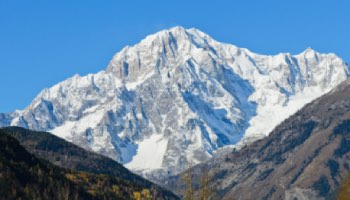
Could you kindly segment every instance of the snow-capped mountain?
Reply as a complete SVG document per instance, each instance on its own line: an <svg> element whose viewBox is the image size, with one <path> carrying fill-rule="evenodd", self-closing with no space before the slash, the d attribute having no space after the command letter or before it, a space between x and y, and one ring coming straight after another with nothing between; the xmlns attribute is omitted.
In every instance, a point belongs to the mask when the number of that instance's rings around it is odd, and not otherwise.
<svg viewBox="0 0 350 200"><path fill-rule="evenodd" d="M49 131L83 147L108 156L122 163L131 170L154 175L165 175L177 173L189 166L209 159L218 148L236 144L242 145L267 135L279 123L307 103L325 93L349 77L349 66L334 54L321 54L309 49L297 55L283 53L273 56L255 54L246 49L218 42L199 30L175 27L149 36L134 46L126 47L114 56L106 70L84 76L76 75L50 88L44 89L26 109L9 114L0 115L0 126L15 125L31 129Z"/></svg>

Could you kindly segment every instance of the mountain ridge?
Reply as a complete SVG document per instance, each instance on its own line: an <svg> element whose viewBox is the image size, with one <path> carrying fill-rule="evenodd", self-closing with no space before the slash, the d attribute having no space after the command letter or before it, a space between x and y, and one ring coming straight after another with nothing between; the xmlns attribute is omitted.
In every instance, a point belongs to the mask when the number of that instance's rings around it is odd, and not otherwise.
<svg viewBox="0 0 350 200"><path fill-rule="evenodd" d="M234 149L225 154L215 156L206 163L201 164L190 169L179 176L166 180L168 186L179 193L185 187L190 187L179 179L187 173L192 173L195 184L205 172L210 179L208 184L212 191L213 197L221 199L284 199L288 200L295 199L333 199L337 194L340 184L348 177L350 170L350 165L348 157L350 153L349 145L350 119L349 111L350 107L349 95L350 87L350 80L346 80L330 92L311 102L276 127L269 136L248 145L239 150ZM194 185L199 193L198 186ZM253 187L255 192L250 192Z"/></svg>
<svg viewBox="0 0 350 200"><path fill-rule="evenodd" d="M279 123L307 103L330 90L349 77L349 66L334 54L321 54L309 49L297 55L283 53L272 56L259 55L233 45L218 42L206 34L196 29L185 29L180 26L148 36L137 45L125 47L113 57L105 70L85 76L77 75L42 91L26 109L2 116L0 126L15 125L35 130L48 131L83 147L115 159L134 171L141 173L150 173L154 178L178 173L187 168L189 163L200 163L210 158L219 148L231 145L242 146L255 140L264 137ZM270 121L266 126L260 121Z"/></svg>

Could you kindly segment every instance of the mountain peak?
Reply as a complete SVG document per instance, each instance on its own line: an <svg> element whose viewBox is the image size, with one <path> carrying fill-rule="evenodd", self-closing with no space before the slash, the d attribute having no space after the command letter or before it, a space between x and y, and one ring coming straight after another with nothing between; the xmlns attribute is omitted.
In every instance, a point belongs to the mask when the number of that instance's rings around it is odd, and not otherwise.
<svg viewBox="0 0 350 200"><path fill-rule="evenodd" d="M177 173L186 168L189 161L196 164L210 157L217 149L226 145L235 144L244 137L251 141L266 135L279 123L307 103L337 85L348 77L348 68L342 60L321 54L311 58L301 55L280 54L276 56L260 55L232 45L218 42L199 30L193 28L189 29L178 26L155 33L147 37L139 43L125 48L114 56L107 69L96 74L68 79L44 91L22 112L4 116L6 124L26 127L36 130L48 130L77 144L108 156L125 164L130 168L147 173L153 170L160 170L168 175L167 171ZM269 120L269 124L260 123Z"/></svg>
<svg viewBox="0 0 350 200"><path fill-rule="evenodd" d="M321 54L322 53L320 53L312 48L310 47L309 47L303 51L300 55L304 56L306 58L312 59L316 57Z"/></svg>
<svg viewBox="0 0 350 200"><path fill-rule="evenodd" d="M209 51L215 51L213 46L220 44L214 40L208 35L194 28L188 29L180 26L176 26L172 28L163 30L148 36L135 45L126 47L114 56L107 69L108 72L112 72L123 80L131 74L136 75L132 78L127 79L133 81L140 77L140 69L143 69L141 73L146 76L146 73L153 73L156 68L159 72L159 67L165 65L169 66L169 63L174 63L183 64L193 57L195 55L198 57L206 57ZM127 66L137 66L137 70L129 70ZM147 57L142 56L147 54Z"/></svg>
<svg viewBox="0 0 350 200"><path fill-rule="evenodd" d="M141 44L148 45L160 42L164 42L168 40L174 40L174 39L178 41L187 41L193 43L193 42L202 43L200 41L212 39L210 36L199 30L194 28L187 29L181 26L176 26L168 29L162 30L154 34L148 36L139 43Z"/></svg>
<svg viewBox="0 0 350 200"><path fill-rule="evenodd" d="M176 26L172 27L168 29L163 30L163 31L174 32L185 32L189 29L187 29L182 26Z"/></svg>
<svg viewBox="0 0 350 200"><path fill-rule="evenodd" d="M200 30L192 27L193 28L187 28L180 26L175 26L173 27L159 31L151 35L159 35L163 33L170 33L174 35L180 36L184 36L184 34L199 35L205 36L209 37L209 36Z"/></svg>
<svg viewBox="0 0 350 200"><path fill-rule="evenodd" d="M315 52L315 50L310 47L308 47L303 51L306 52Z"/></svg>

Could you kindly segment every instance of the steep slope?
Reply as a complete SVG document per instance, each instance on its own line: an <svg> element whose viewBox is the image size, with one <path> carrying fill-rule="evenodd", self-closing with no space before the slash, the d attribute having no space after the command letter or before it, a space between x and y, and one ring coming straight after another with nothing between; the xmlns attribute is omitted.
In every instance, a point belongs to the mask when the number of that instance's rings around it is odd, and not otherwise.
<svg viewBox="0 0 350 200"><path fill-rule="evenodd" d="M83 149L58 137L46 132L37 132L17 127L7 127L0 130L7 134L16 138L20 143L23 146L30 152L39 158L40 158L63 168L74 170L73 173L69 171L69 177L75 180L83 179L83 177L89 178L93 182L99 180L107 183L104 186L112 188L112 184L108 185L108 183L118 181L117 185L122 195L133 196L132 191L140 192L144 189L150 192L150 195L162 199L177 199L173 194L146 180L138 176L133 174L117 162L111 159ZM88 172L88 176L86 173L75 173L74 171ZM105 187L102 191L109 191ZM100 175L93 175L90 173L97 174L102 174ZM130 190L129 192L125 192L126 189ZM129 197L123 196L124 199Z"/></svg>
<svg viewBox="0 0 350 200"><path fill-rule="evenodd" d="M67 179L59 169L42 162L34 156L29 153L13 138L7 135L0 129L0 191L1 199L55 199L59 200L64 199L69 196L73 199L94 199L92 195L90 195L85 191Z"/></svg>
<svg viewBox="0 0 350 200"><path fill-rule="evenodd" d="M180 172L191 163L195 164L209 159L218 148L239 143L240 146L265 136L281 121L310 101L331 89L349 77L349 66L334 54L321 54L309 49L297 55L283 53L273 56L258 55L242 48L218 42L199 30L177 27L149 36L134 46L126 47L114 56L106 70L82 77L77 75L41 92L26 109L2 116L1 126L8 124L38 130L50 131L54 134L81 146L112 158L122 163L130 169L155 176L166 176Z"/></svg>
<svg viewBox="0 0 350 200"><path fill-rule="evenodd" d="M329 93L308 104L302 109L279 125L272 131L268 137L244 147L239 151L234 150L227 155L216 157L208 162L191 169L195 175L195 181L201 177L201 169L209 169L210 185L216 195L221 199L322 199L326 197L330 197L342 181L346 178L350 171L350 81L348 80ZM179 192L184 186L178 176L167 181L169 188L175 188Z"/></svg>

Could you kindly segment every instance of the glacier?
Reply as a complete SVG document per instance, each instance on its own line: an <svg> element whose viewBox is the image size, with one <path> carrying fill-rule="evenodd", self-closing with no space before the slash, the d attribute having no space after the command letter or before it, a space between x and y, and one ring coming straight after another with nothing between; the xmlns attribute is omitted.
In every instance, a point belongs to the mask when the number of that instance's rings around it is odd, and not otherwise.
<svg viewBox="0 0 350 200"><path fill-rule="evenodd" d="M155 180L167 176L179 173L190 166L207 160L224 147L240 147L268 135L273 128L307 103L326 93L343 81L349 78L349 65L333 53L325 54L319 53L310 48L299 54L281 53L277 55L264 55L253 53L247 49L216 41L208 35L194 28L188 29L178 26L148 36L136 45L125 47L113 57L105 70L84 76L76 75L42 91L26 109L0 115L0 126L18 126L41 131L48 131L80 146L107 156L120 162L133 171Z"/></svg>

